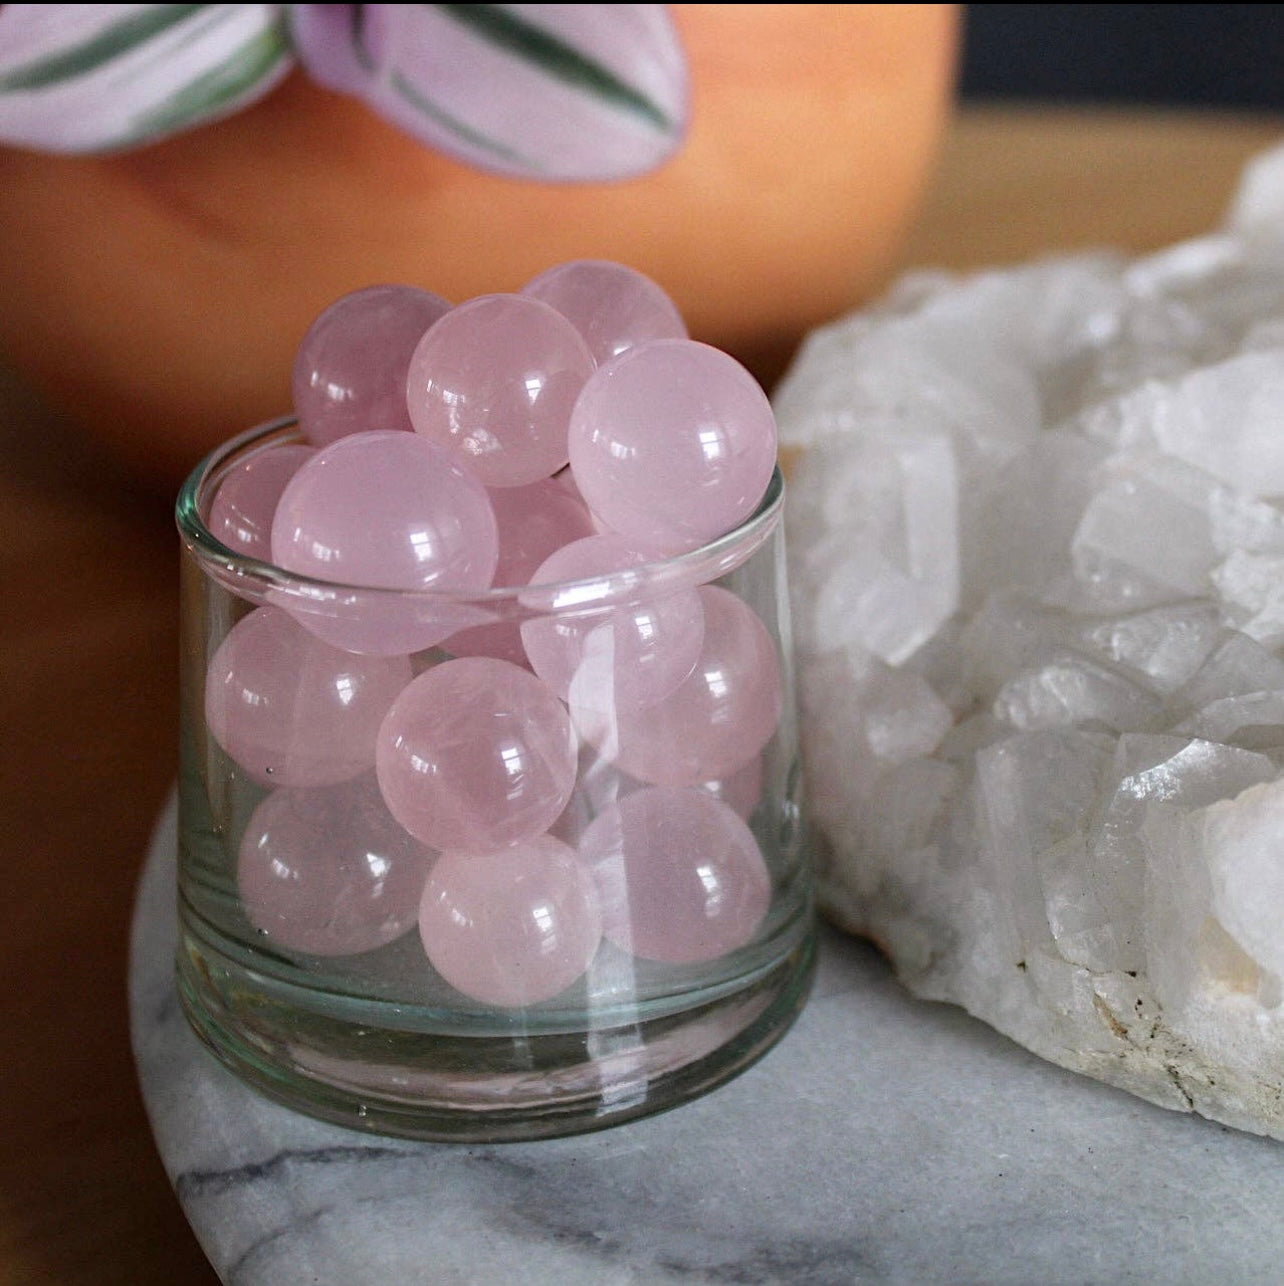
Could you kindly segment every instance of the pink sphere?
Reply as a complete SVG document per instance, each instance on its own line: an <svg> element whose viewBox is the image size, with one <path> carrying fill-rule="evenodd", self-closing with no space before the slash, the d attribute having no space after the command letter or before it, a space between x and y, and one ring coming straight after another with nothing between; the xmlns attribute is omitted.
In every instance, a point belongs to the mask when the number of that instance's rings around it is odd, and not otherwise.
<svg viewBox="0 0 1284 1286"><path fill-rule="evenodd" d="M267 786L316 787L344 781L369 770L374 764L376 737L384 716L413 676L408 658L360 656L332 647L301 628L291 616L275 606L264 606L243 617L229 632L210 659L203 701L207 728L217 743L254 781Z"/></svg>
<svg viewBox="0 0 1284 1286"><path fill-rule="evenodd" d="M703 586L697 591L704 611L703 649L690 675L665 698L650 705L628 705L594 680L591 671L581 671L572 682L567 700L577 729L599 752L628 774L653 785L694 785L731 776L757 756L775 732L783 707L782 684L773 640L758 616L735 595L718 586Z"/></svg>
<svg viewBox="0 0 1284 1286"><path fill-rule="evenodd" d="M733 809L739 816L747 820L753 815L761 799L764 785L764 768L762 754L756 754L750 761L727 776L698 783L697 788L710 794Z"/></svg>
<svg viewBox="0 0 1284 1286"><path fill-rule="evenodd" d="M386 802L396 819L422 842L443 850L482 851L526 840L546 830L564 809L575 782L577 742L565 709L545 684L527 671L498 659L478 657L448 660L420 674L393 703L378 734L376 756L378 779Z"/></svg>
<svg viewBox="0 0 1284 1286"><path fill-rule="evenodd" d="M597 519L593 516L576 483L572 470L567 466L551 477L551 481L572 496L588 511L593 533L598 533L605 530Z"/></svg>
<svg viewBox="0 0 1284 1286"><path fill-rule="evenodd" d="M297 444L280 444L256 453L229 472L220 484L210 508L208 528L217 539L235 551L265 562L271 561L271 529L277 505L284 488L302 464L315 455L315 448Z"/></svg>
<svg viewBox="0 0 1284 1286"><path fill-rule="evenodd" d="M406 378L411 355L424 332L451 308L449 303L434 294L406 285L377 285L353 291L334 302L315 319L297 349L292 374L293 403L305 438L319 447L352 433L375 429L412 430L405 403Z"/></svg>
<svg viewBox="0 0 1284 1286"><path fill-rule="evenodd" d="M532 575L532 585L569 584L566 592L553 597L554 611L522 623L521 635L532 669L565 699L576 676L601 690L600 700L648 705L670 694L692 671L700 655L704 626L702 606L695 590L669 590L617 606L577 609L585 597L572 583L596 578L625 580L633 569L645 566L649 559L619 536L607 533L584 537L555 551ZM532 601L546 597L533 594Z"/></svg>
<svg viewBox="0 0 1284 1286"><path fill-rule="evenodd" d="M271 944L290 951L326 956L355 954L381 947L405 933L415 922L432 855L396 824L383 804L372 776L326 789L273 791L254 810L241 840L237 870L238 891L246 916Z"/></svg>
<svg viewBox="0 0 1284 1286"><path fill-rule="evenodd" d="M341 438L308 460L285 486L272 527L272 554L277 565L302 576L354 586L421 591L478 591L489 587L499 555L496 520L485 489L445 453L417 435L395 431L376 431ZM441 641L471 617L467 610L447 604L369 596L345 613L327 604L310 612L306 601L293 599L290 605L307 628L337 645L357 651L387 654L420 650Z"/></svg>
<svg viewBox="0 0 1284 1286"><path fill-rule="evenodd" d="M571 797L562 813L550 828L551 834L574 847L593 819L624 795L639 788L639 783L621 773L614 764L600 756L592 746L585 744L580 749L576 782Z"/></svg>
<svg viewBox="0 0 1284 1286"><path fill-rule="evenodd" d="M416 432L446 450L489 488L525 485L554 474L568 462L567 428L573 404L596 364L578 330L556 310L534 298L512 293L479 296L458 305L424 335L411 358L407 386L407 407Z"/></svg>
<svg viewBox="0 0 1284 1286"><path fill-rule="evenodd" d="M499 553L493 580L496 587L526 586L534 572L554 551L593 532L593 523L586 507L576 494L556 479L550 478L525 486L490 490L489 494L498 525ZM456 656L490 655L525 667L527 660L518 621L506 621L462 631L444 642L444 648Z"/></svg>
<svg viewBox="0 0 1284 1286"><path fill-rule="evenodd" d="M626 265L606 260L579 260L558 264L542 272L523 287L521 293L544 301L568 318L580 332L597 362L602 363L643 342L663 338L687 338L688 332L678 307L655 281Z"/></svg>
<svg viewBox="0 0 1284 1286"><path fill-rule="evenodd" d="M568 441L571 464L579 489L597 519L641 548L669 555L693 550L731 531L753 513L763 497L775 467L777 452L776 426L769 399L752 375L731 356L709 345L682 339L661 339L636 346L599 368L586 384L571 415Z"/></svg>
<svg viewBox="0 0 1284 1286"><path fill-rule="evenodd" d="M690 964L714 959L749 944L766 914L771 898L771 877L749 827L731 808L701 790L650 787L630 794L601 814L586 830L579 843L579 857L592 869L598 883L605 937L633 955L672 964Z"/></svg>
<svg viewBox="0 0 1284 1286"><path fill-rule="evenodd" d="M581 747L576 785L567 806L550 829L551 834L575 847L594 819L627 796L649 786L621 770L612 762L599 756L594 748L586 743ZM728 777L698 783L691 788L705 792L729 807L748 822L761 800L764 783L763 756L755 755L748 763Z"/></svg>
<svg viewBox="0 0 1284 1286"><path fill-rule="evenodd" d="M463 993L489 1005L519 1007L545 1001L566 989L585 972L601 944L602 926L594 879L569 847L548 835L540 835L515 846L483 853L446 852L435 865L424 890L419 917L420 935L430 962L446 981Z"/></svg>

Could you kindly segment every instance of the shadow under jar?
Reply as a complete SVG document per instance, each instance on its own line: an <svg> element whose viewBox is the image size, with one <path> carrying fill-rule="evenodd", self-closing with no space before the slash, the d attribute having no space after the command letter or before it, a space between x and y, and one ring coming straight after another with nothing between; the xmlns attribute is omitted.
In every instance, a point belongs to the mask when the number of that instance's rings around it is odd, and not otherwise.
<svg viewBox="0 0 1284 1286"><path fill-rule="evenodd" d="M779 471L757 511L736 530L691 554L574 579L473 593L378 591L299 577L224 544L211 532L211 508L226 481L299 440L293 421L282 420L247 433L213 453L184 484L176 510L182 544L182 730L179 835L179 991L191 1026L218 1057L255 1088L300 1111L359 1129L426 1139L495 1142L579 1133L672 1107L723 1083L756 1060L786 1032L806 998L816 952L811 874L804 846Z"/></svg>

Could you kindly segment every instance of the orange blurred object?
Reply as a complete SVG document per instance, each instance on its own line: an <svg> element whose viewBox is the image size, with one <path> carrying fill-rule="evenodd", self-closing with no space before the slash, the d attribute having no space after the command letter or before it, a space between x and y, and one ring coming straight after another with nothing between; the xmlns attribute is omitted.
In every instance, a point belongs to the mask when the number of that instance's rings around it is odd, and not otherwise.
<svg viewBox="0 0 1284 1286"><path fill-rule="evenodd" d="M693 335L736 354L769 389L806 330L855 306L886 281L923 193L952 103L960 5L673 5L692 71L692 122L686 145L672 161L648 177L611 184L548 185L488 176L426 149L353 101L318 88L298 73L246 112L138 151L107 158L61 157L0 148L0 349L27 381L145 476L170 487L212 446L253 423L288 411L292 351L317 313L344 292L378 282L413 283L457 301L482 293L515 289L551 264L586 256L625 262L658 280L681 307Z"/></svg>

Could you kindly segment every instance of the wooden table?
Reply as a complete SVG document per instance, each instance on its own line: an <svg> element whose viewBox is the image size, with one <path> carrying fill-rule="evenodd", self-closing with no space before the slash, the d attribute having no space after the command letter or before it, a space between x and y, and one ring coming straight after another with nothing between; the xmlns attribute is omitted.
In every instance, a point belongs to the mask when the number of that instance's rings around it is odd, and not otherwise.
<svg viewBox="0 0 1284 1286"><path fill-rule="evenodd" d="M127 935L134 884L151 825L176 773L176 546L168 499L142 490L0 372L0 556L5 607L0 612L0 787L3 791L0 862L14 899L0 937L4 1046L0 1062L0 1286L34 1283L147 1286L215 1282L161 1170L135 1084L125 1007ZM935 186L906 249L905 265L965 268L1011 263L1040 254L1101 244L1139 252L1208 230L1221 218L1244 160L1284 137L1284 119L1002 110L961 113L947 141Z"/></svg>

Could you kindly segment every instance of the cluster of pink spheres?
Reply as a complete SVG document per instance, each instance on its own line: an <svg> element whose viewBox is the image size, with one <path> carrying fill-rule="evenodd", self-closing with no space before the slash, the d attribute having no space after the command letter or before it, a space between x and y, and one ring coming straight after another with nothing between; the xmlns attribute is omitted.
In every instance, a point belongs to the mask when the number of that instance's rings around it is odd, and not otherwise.
<svg viewBox="0 0 1284 1286"><path fill-rule="evenodd" d="M640 958L683 965L712 960L751 941L771 899L768 870L747 823L762 790L762 751L778 725L782 697L776 650L766 627L741 599L717 585L693 585L595 612L479 622L465 609L426 612L414 595L377 595L356 614L309 612L294 602L256 607L230 630L209 662L204 706L210 734L248 777L271 790L252 815L240 846L237 887L246 916L278 949L310 955L348 955L382 947L417 924L428 961L456 989L489 1005L520 1006L552 998L587 972L604 938ZM383 590L475 591L569 582L626 571L698 548L739 526L759 505L776 465L776 422L755 379L727 353L690 339L676 306L652 280L618 263L582 260L551 267L516 293L481 296L456 305L409 286L377 286L342 297L317 318L299 347L292 379L302 443L261 449L222 480L209 512L210 530L229 547L309 579Z"/></svg>

